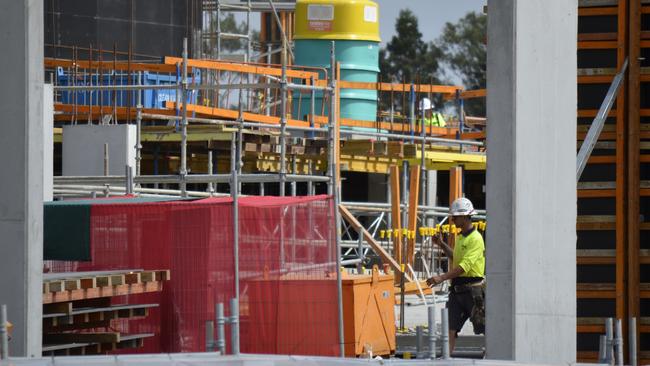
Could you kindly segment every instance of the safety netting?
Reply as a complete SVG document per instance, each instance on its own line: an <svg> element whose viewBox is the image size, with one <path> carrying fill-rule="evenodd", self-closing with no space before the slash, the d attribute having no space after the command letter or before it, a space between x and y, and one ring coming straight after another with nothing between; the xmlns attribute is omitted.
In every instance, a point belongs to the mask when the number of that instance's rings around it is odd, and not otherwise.
<svg viewBox="0 0 650 366"><path fill-rule="evenodd" d="M233 201L229 198L210 198L194 201L91 203L89 225L90 261L46 261L45 270L53 272L97 271L139 269L147 270L170 269L172 278L164 283L162 292L113 297L112 303L159 303L159 307L151 309L147 317L136 320L118 320L111 326L127 334L154 333L137 352L206 352L206 321L215 321L215 304L224 303L226 316L230 314L229 300L235 296L235 278L233 228ZM338 338L335 245L333 200L328 196L288 197L249 197L238 199L239 225L240 349L246 353L313 355L338 355Z"/></svg>

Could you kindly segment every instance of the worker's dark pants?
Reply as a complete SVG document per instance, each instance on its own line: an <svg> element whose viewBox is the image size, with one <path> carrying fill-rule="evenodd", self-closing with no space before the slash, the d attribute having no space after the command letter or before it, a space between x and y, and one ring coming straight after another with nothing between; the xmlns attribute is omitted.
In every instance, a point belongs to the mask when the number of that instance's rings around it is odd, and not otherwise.
<svg viewBox="0 0 650 366"><path fill-rule="evenodd" d="M449 315L449 329L459 332L467 320L471 319L474 329L474 334L481 334L485 332L484 291L482 287L476 287L472 288L468 287L459 291L454 291L450 292L447 304Z"/></svg>

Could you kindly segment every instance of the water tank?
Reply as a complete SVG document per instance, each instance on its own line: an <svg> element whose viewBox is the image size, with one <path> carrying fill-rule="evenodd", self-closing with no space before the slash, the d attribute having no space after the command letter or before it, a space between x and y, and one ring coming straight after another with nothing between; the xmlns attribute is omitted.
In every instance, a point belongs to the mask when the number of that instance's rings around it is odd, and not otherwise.
<svg viewBox="0 0 650 366"><path fill-rule="evenodd" d="M379 70L379 9L375 2L368 0L298 0L296 4L294 41L295 45L295 65L330 68L330 44L334 40L336 61L340 62L341 80L376 83ZM341 117L358 120L375 121L377 112L377 90L342 89L340 97ZM300 99L295 92L293 112L294 118L304 119L310 112L310 96L304 93ZM322 102L322 93L316 93L316 114L320 114ZM328 104L324 109L327 114Z"/></svg>

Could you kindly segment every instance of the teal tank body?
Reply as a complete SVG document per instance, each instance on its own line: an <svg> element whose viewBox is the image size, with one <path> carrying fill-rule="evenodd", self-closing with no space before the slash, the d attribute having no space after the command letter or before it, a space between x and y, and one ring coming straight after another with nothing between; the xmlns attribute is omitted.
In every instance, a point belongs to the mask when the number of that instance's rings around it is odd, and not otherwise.
<svg viewBox="0 0 650 366"><path fill-rule="evenodd" d="M379 43L374 41L352 40L335 40L336 61L340 63L341 80L357 82L367 82L376 83L379 70ZM341 118L370 121L376 121L377 109L377 90L341 89L340 102ZM330 48L332 40L317 40L297 39L295 43L295 60L294 64L304 66L327 68L330 73ZM293 117L304 121L310 112L311 101L309 93L303 93L301 98L297 91L293 96ZM322 92L317 92L315 98L315 110L317 115L321 115L322 105ZM324 112L328 113L329 105L325 105ZM324 78L324 73L319 76Z"/></svg>

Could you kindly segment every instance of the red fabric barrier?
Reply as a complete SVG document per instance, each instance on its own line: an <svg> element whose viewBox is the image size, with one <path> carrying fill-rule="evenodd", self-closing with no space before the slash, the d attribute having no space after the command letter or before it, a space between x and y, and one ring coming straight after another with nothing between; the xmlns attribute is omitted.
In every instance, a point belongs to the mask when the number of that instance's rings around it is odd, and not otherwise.
<svg viewBox="0 0 650 366"><path fill-rule="evenodd" d="M156 333L155 337L145 340L145 346L136 352L190 352L205 351L206 320L215 320L215 304L222 301L229 316L229 299L234 297L233 210L231 198L211 198L197 201L177 201L157 203L129 203L93 205L91 209L91 246L92 260L88 262L48 262L49 270L56 272L131 269L171 269L171 280L164 284L162 293L132 295L113 299L113 303L159 303L160 307L151 310L149 316L143 319L117 322L114 327L125 333ZM305 197L244 197L239 200L240 243L239 247L241 351L247 353L322 355L337 355L338 341L334 223L333 201L327 196Z"/></svg>

